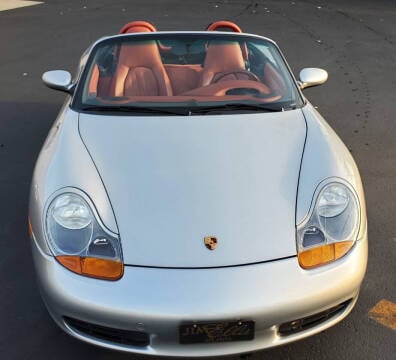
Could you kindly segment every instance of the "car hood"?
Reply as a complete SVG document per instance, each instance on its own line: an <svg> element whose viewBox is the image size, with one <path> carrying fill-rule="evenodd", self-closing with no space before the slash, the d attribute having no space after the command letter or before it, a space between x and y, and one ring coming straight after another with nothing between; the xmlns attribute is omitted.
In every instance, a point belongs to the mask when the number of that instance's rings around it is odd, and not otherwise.
<svg viewBox="0 0 396 360"><path fill-rule="evenodd" d="M306 123L300 109L273 113L201 116L109 116L80 114L79 124L81 136L99 172L112 204L119 230L125 264L133 265L163 267L208 267L229 266L275 260L296 255L295 230L295 212L299 172L306 134ZM212 251L205 247L204 238L208 236L217 238L217 248Z"/></svg>

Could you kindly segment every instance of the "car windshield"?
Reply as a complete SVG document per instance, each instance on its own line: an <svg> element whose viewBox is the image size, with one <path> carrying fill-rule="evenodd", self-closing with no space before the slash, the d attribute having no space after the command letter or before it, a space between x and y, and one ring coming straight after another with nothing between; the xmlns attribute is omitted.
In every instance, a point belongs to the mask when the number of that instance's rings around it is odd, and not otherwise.
<svg viewBox="0 0 396 360"><path fill-rule="evenodd" d="M93 47L76 91L73 106L80 111L112 111L116 112L174 114L227 113L277 111L293 109L301 105L301 98L289 70L278 49L272 42L260 37L216 32L198 33L145 33L117 36L100 41Z"/></svg>

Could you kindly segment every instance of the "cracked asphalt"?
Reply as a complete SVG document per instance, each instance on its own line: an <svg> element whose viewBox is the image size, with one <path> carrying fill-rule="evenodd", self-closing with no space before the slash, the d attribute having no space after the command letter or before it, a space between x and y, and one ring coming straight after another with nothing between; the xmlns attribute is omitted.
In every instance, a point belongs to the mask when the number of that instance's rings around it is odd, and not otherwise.
<svg viewBox="0 0 396 360"><path fill-rule="evenodd" d="M283 51L296 76L302 67L322 67L329 71L329 80L325 85L305 90L306 95L341 137L352 153L359 167L365 187L369 226L369 264L358 302L352 313L343 321L329 330L302 341L252 354L252 359L378 359L393 360L396 356L396 332L370 319L368 313L381 299L396 303L396 102L396 2L392 0L339 0L251 1L235 0L213 1L175 0L162 1L154 0L51 0L39 5L0 12L0 197L1 201L0 212L0 359L17 359L134 359L147 358L93 347L65 335L52 321L46 311L37 289L27 232L27 212L29 185L36 157L63 101L64 95L45 88L41 82L41 73L51 69L64 69L74 72L80 55L91 42L104 35L115 33L128 21L144 19L152 22L161 30L201 30L214 20L227 19L237 22L245 32L261 34L275 40Z"/></svg>

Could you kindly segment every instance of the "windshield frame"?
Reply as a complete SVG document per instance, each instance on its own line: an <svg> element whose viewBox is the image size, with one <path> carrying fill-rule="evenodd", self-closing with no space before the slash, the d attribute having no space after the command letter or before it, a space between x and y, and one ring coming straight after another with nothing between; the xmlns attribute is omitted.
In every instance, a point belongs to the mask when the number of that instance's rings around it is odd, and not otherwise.
<svg viewBox="0 0 396 360"><path fill-rule="evenodd" d="M88 80L88 76L93 63L95 59L96 53L99 48L108 44L116 45L117 42L122 43L125 38L139 38L147 40L156 40L160 42L161 38L178 37L194 36L209 40L230 40L234 39L239 42L250 41L259 41L266 42L271 45L273 49L277 54L277 62L281 61L282 70L287 79L295 97L295 102L292 107L286 106L287 110L299 108L305 105L305 99L300 89L292 71L283 54L277 44L272 40L265 37L253 34L241 33L197 31L172 31L168 32L153 32L120 34L112 36L104 37L98 40L89 47L85 56L85 62L77 80L74 93L70 103L70 108L78 112L92 112L82 109L88 105L82 101L84 89ZM169 106L166 102L162 102L158 107L170 106L169 108L180 108L188 106L181 103L169 101ZM214 100L211 104L203 104L200 106L217 106ZM219 103L224 102L224 97L219 97ZM133 103L133 106L137 107L138 103ZM281 101L278 105L282 106ZM277 104L276 101L271 104ZM125 112L121 115L125 116ZM171 105L173 102L174 106Z"/></svg>

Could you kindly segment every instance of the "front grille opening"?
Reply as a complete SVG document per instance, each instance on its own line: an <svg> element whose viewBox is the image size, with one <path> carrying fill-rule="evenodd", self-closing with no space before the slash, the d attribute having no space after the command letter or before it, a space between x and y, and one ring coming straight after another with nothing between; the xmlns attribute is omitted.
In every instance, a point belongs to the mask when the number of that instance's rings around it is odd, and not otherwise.
<svg viewBox="0 0 396 360"><path fill-rule="evenodd" d="M322 312L303 318L284 323L279 326L278 331L281 336L285 336L293 334L313 327L321 323L342 312L347 308L351 301L351 299L336 306Z"/></svg>
<svg viewBox="0 0 396 360"><path fill-rule="evenodd" d="M144 332L124 330L116 329L102 326L86 322L68 317L64 317L64 320L67 325L81 333L87 334L91 337L100 339L115 343L126 345L130 345L134 346L143 347L149 345L149 335Z"/></svg>

